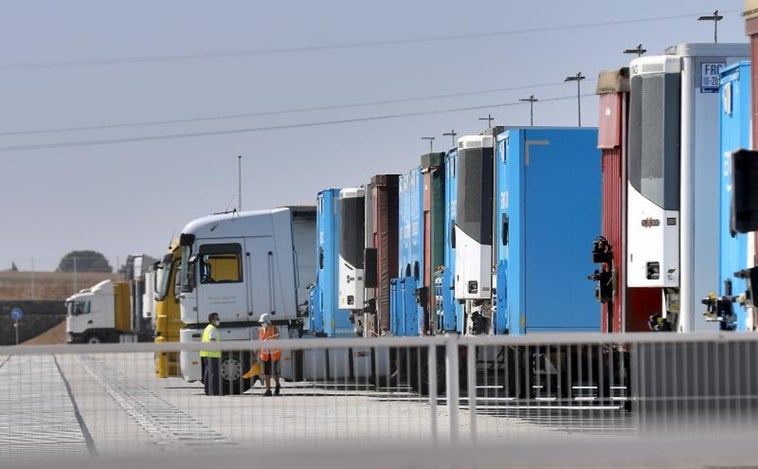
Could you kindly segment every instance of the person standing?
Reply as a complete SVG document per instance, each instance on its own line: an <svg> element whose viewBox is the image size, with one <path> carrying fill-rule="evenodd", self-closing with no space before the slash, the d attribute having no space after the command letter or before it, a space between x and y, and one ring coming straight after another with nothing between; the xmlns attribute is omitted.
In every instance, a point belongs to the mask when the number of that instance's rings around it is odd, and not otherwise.
<svg viewBox="0 0 758 469"><path fill-rule="evenodd" d="M220 384L219 367L221 355L220 351L201 350L200 355L202 363L203 373L203 379L205 395L210 395L215 396L220 395ZM204 330L202 336L202 343L220 342L220 336L217 328L220 323L219 314L213 311L208 317L208 324Z"/></svg>
<svg viewBox="0 0 758 469"><path fill-rule="evenodd" d="M275 387L273 395L280 396L280 365L281 351L278 349L272 349L264 347L260 349L259 358L263 364L264 379L266 390L263 396L271 396L271 376L273 375L275 382ZM268 314L264 312L259 319L259 340L264 341L276 340L279 339L279 332L277 327L273 325Z"/></svg>

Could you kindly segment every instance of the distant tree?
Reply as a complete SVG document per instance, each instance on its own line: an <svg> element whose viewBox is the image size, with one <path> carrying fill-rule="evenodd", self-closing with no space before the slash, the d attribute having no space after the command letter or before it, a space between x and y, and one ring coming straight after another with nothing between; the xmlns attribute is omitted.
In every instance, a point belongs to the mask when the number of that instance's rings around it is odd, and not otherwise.
<svg viewBox="0 0 758 469"><path fill-rule="evenodd" d="M12 264L10 270L10 271L15 272L17 272L19 270L15 263L16 262L12 262Z"/></svg>
<svg viewBox="0 0 758 469"><path fill-rule="evenodd" d="M82 251L71 251L62 258L57 269L58 272L93 272L112 273L113 270L104 255L99 252L88 250Z"/></svg>

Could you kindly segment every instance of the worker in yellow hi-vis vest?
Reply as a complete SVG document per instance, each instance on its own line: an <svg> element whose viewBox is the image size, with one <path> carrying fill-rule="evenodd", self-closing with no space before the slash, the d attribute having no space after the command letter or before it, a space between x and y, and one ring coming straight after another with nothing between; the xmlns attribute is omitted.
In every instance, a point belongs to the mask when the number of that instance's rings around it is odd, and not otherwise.
<svg viewBox="0 0 758 469"><path fill-rule="evenodd" d="M280 396L280 366L281 350L262 347L259 354L259 359L263 362L264 379L266 390L263 396L271 396L271 376L273 375L275 382L275 387L273 395ZM259 340L263 341L267 341L279 339L279 332L277 327L273 325L268 314L264 313L259 317Z"/></svg>
<svg viewBox="0 0 758 469"><path fill-rule="evenodd" d="M220 377L219 368L221 355L220 351L201 350L200 354L203 372L203 379L205 395L209 395L216 396L221 394L220 389ZM217 328L220 323L219 314L213 311L208 317L208 324L204 330L202 336L202 343L216 342L220 341L220 336Z"/></svg>

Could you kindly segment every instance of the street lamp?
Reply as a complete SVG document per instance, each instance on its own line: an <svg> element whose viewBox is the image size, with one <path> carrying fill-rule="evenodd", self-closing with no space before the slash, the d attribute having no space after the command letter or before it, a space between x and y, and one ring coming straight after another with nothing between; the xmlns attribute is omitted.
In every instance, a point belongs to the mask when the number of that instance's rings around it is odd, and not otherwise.
<svg viewBox="0 0 758 469"><path fill-rule="evenodd" d="M522 98L518 100L521 102L529 102L530 104L530 126L534 126L533 115L533 110L534 102L537 102L538 100L534 95L530 95L529 98Z"/></svg>
<svg viewBox="0 0 758 469"><path fill-rule="evenodd" d="M453 149L456 145L456 141L455 138L457 135L457 134L454 130L452 128L450 132L446 132L441 135L446 136L451 136L452 140L452 145Z"/></svg>
<svg viewBox="0 0 758 469"><path fill-rule="evenodd" d="M434 152L433 151L433 141L435 138L436 137L425 136L421 138L424 140L429 140L430 148L430 153Z"/></svg>
<svg viewBox="0 0 758 469"><path fill-rule="evenodd" d="M488 122L488 128L491 128L491 124L494 119L489 113L487 117L481 117L477 119L480 120L487 120Z"/></svg>
<svg viewBox="0 0 758 469"><path fill-rule="evenodd" d="M622 53L629 54L637 54L638 57L644 54L644 53L648 51L642 47L642 44L637 44L639 45L635 48L631 49L625 49Z"/></svg>
<svg viewBox="0 0 758 469"><path fill-rule="evenodd" d="M580 85L581 81L587 78L580 73L579 71L576 75L569 76L564 79L564 82L577 81L577 91L578 113L578 126L581 127L581 104Z"/></svg>
<svg viewBox="0 0 758 469"><path fill-rule="evenodd" d="M718 43L717 38L717 26L718 22L722 20L724 16L719 15L719 11L716 9L712 15L705 15L698 18L699 21L714 21L714 43Z"/></svg>

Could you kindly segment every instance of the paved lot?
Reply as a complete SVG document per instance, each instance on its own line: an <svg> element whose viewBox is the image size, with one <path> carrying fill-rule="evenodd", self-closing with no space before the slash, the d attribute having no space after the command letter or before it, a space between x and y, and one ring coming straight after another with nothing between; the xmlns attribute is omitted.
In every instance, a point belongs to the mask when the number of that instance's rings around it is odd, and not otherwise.
<svg viewBox="0 0 758 469"><path fill-rule="evenodd" d="M120 455L124 454L205 453L209 451L244 451L280 447L283 443L294 449L317 448L338 443L354 448L368 448L381 444L426 445L450 440L448 408L440 398L434 411L428 399L421 398L402 386L378 390L365 383L285 383L282 397L263 397L260 383L241 396L204 397L201 383L187 383L179 378L160 379L154 376L152 354L128 354L29 356L0 357L0 430L6 438L0 439L0 454L11 459L57 454L76 455ZM467 410L467 399L462 398L457 428L461 443L470 441L472 424L479 442L504 442L516 439L547 441L596 441L598 437L611 441L636 438L634 418L626 412L582 409L542 409L515 407L500 395L488 393L488 397L478 399L476 419L473 423Z"/></svg>

